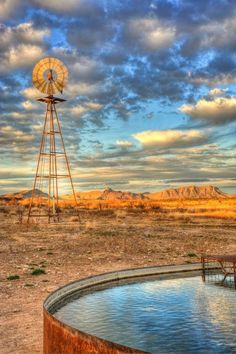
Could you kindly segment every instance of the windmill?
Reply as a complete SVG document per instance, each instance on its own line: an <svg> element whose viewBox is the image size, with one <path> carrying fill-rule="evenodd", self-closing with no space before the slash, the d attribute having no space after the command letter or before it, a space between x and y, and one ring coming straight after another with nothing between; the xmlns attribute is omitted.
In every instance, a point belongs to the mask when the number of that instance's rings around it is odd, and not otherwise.
<svg viewBox="0 0 236 354"><path fill-rule="evenodd" d="M47 217L48 223L52 222L58 222L60 214L59 199L59 181L67 179L71 187L75 204L77 207L77 202L71 175L69 162L66 152L60 124L56 108L56 105L66 100L53 95L58 92L62 94L68 80L68 71L63 62L56 58L50 57L46 57L38 62L33 69L32 78L33 83L36 88L48 96L36 100L46 104L46 109L38 159L31 198L28 213L28 224L32 217ZM47 193L42 193L44 189Z"/></svg>

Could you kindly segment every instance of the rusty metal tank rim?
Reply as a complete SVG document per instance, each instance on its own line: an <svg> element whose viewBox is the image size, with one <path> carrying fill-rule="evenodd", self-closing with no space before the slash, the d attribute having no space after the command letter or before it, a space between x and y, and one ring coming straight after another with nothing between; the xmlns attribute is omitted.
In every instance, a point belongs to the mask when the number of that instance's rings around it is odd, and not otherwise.
<svg viewBox="0 0 236 354"><path fill-rule="evenodd" d="M200 275L202 271L202 263L195 263L191 264L173 265L127 269L105 273L77 280L60 287L49 295L44 302L44 354L73 353L83 354L98 353L108 354L113 353L146 353L136 349L130 348L99 338L67 325L55 318L53 315L61 306L88 293L123 284L132 283L139 281L144 281L152 279L170 279Z"/></svg>
<svg viewBox="0 0 236 354"><path fill-rule="evenodd" d="M73 281L57 289L51 293L49 295L45 300L43 306L45 310L52 314L55 312L55 305L62 305L76 293L77 297L79 297L85 293L102 289L125 283L132 283L143 280L144 281L154 277L156 278L163 279L174 277L181 277L195 275L201 271L202 271L202 263L191 263L193 264L171 265L164 265L151 267L133 268L99 274Z"/></svg>

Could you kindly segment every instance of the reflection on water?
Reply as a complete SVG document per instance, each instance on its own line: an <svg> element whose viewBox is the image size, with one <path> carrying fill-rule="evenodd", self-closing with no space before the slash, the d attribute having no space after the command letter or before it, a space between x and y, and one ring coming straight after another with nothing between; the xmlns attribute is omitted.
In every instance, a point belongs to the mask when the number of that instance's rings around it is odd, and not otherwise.
<svg viewBox="0 0 236 354"><path fill-rule="evenodd" d="M151 281L115 287L86 295L66 305L57 312L55 316L67 324L86 332L114 342L153 353L177 353L181 354L188 353L203 353L225 354L236 353L236 291L222 287L203 283L199 277L179 279Z"/></svg>

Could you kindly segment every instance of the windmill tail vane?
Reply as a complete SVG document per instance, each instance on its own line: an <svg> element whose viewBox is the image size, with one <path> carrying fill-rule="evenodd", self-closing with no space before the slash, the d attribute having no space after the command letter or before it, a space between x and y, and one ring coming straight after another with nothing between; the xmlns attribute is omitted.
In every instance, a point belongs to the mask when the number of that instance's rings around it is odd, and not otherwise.
<svg viewBox="0 0 236 354"><path fill-rule="evenodd" d="M77 206L77 201L71 174L69 160L66 151L60 123L57 112L56 105L66 101L53 95L57 92L62 93L65 86L68 80L68 71L65 65L57 58L48 57L39 61L35 66L33 70L32 79L34 86L43 93L48 95L37 100L47 105L46 106L43 128L34 182L28 212L28 224L33 218L46 217L49 223L60 221L60 191L65 189L65 185L70 185L73 196L75 206Z"/></svg>

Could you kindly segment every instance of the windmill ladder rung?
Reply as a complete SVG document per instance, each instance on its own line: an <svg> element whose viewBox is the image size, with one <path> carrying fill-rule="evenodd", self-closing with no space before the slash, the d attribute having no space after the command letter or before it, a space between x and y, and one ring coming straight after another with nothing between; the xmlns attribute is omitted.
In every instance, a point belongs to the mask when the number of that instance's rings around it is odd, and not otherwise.
<svg viewBox="0 0 236 354"><path fill-rule="evenodd" d="M40 155L48 156L53 155L66 155L65 152L60 152L54 151L56 152L46 153L40 153Z"/></svg>
<svg viewBox="0 0 236 354"><path fill-rule="evenodd" d="M59 131L53 131L51 132L43 132L44 135L54 135L56 133L57 134L61 134L61 132Z"/></svg>
<svg viewBox="0 0 236 354"><path fill-rule="evenodd" d="M43 175L37 175L36 178L51 178L66 177L70 177L70 175L49 175L51 176Z"/></svg>

